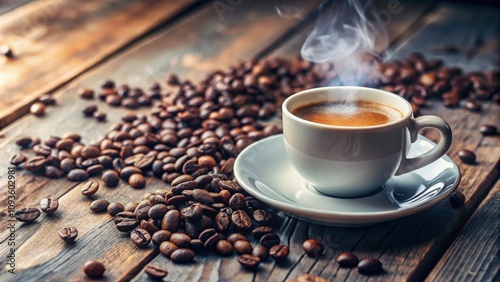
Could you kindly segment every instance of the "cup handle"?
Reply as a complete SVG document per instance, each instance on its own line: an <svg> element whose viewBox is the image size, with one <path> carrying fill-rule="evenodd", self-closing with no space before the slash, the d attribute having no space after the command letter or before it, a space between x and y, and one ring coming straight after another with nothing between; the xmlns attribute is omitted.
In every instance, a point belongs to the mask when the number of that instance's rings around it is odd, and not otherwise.
<svg viewBox="0 0 500 282"><path fill-rule="evenodd" d="M440 139L437 145L429 151L419 156L412 158L407 158L404 151L404 155L400 165L395 175L400 175L417 169L425 166L433 162L438 159L446 153L450 146L452 141L452 134L451 129L447 122L437 116L424 116L416 118L412 118L410 125L408 128L410 132L411 144L417 141L419 131L424 128L436 128L440 133Z"/></svg>

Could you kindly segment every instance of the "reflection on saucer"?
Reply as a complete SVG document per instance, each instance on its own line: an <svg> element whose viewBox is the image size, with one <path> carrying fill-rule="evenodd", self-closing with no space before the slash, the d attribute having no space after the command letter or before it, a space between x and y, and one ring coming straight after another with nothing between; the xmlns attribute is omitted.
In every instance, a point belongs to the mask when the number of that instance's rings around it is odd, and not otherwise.
<svg viewBox="0 0 500 282"><path fill-rule="evenodd" d="M342 226L355 226L372 224L411 215L430 207L444 199L455 190L460 180L460 173L455 163L448 156L443 156L435 162L425 167L412 172L391 178L384 187L372 194L358 198L337 198L320 193L310 185L305 183L288 161L284 146L282 135L276 135L259 141L246 148L237 158L234 169L236 179L246 191L261 201L294 217L315 223ZM433 146L433 142L419 135L419 139L412 147L410 153L415 156L426 151Z"/></svg>

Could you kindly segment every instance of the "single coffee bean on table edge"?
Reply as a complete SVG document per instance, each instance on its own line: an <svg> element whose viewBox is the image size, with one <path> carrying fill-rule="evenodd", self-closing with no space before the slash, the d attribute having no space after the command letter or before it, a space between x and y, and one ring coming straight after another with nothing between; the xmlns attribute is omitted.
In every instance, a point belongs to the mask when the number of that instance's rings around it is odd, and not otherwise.
<svg viewBox="0 0 500 282"><path fill-rule="evenodd" d="M465 163L470 164L474 164L476 160L476 156L474 152L471 151L466 149L463 149L458 152L458 154L459 158Z"/></svg>
<svg viewBox="0 0 500 282"><path fill-rule="evenodd" d="M44 103L40 102L36 102L30 106L30 112L36 116L41 116L45 115L45 107L46 107Z"/></svg>
<svg viewBox="0 0 500 282"><path fill-rule="evenodd" d="M60 230L59 233L60 238L66 242L70 243L75 241L75 240L78 235L78 230L74 227L65 227Z"/></svg>
<svg viewBox="0 0 500 282"><path fill-rule="evenodd" d="M31 222L35 220L39 217L41 213L39 209L30 207L26 208L21 208L15 211L14 215L17 220L23 222Z"/></svg>
<svg viewBox="0 0 500 282"><path fill-rule="evenodd" d="M374 258L365 258L358 263L358 272L364 275L371 275L376 274L382 271L383 270L382 265L382 264L378 259Z"/></svg>
<svg viewBox="0 0 500 282"><path fill-rule="evenodd" d="M336 260L340 267L345 268L352 268L357 266L359 262L359 260L357 256L355 254L347 252L343 252L345 253L342 253L337 256Z"/></svg>
<svg viewBox="0 0 500 282"><path fill-rule="evenodd" d="M40 201L40 209L44 212L48 214L55 213L53 212L57 211L59 205L58 200L57 198L47 197L49 198L45 198Z"/></svg>
<svg viewBox="0 0 500 282"><path fill-rule="evenodd" d="M99 278L103 277L105 270L106 270L104 264L98 261L92 260L86 262L83 267L83 270L86 275L91 278Z"/></svg>
<svg viewBox="0 0 500 282"><path fill-rule="evenodd" d="M454 208L458 208L464 205L465 201L465 196L462 192L458 191L454 191L449 197L449 200Z"/></svg>
<svg viewBox="0 0 500 282"><path fill-rule="evenodd" d="M161 279L167 276L168 274L168 270L166 270L166 269L156 265L148 264L144 269L145 273L150 277L154 279Z"/></svg>
<svg viewBox="0 0 500 282"><path fill-rule="evenodd" d="M314 258L317 258L323 255L324 251L324 246L318 241L314 239L309 239L305 241L304 241L302 246L307 255Z"/></svg>

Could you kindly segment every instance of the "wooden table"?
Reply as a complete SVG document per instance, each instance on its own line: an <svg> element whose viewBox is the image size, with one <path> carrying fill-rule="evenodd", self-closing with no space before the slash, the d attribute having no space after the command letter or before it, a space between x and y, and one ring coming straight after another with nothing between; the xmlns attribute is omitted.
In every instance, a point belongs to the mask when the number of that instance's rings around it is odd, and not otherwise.
<svg viewBox="0 0 500 282"><path fill-rule="evenodd" d="M308 272L335 281L498 281L500 268L499 251L499 229L500 187L499 176L500 136L482 137L477 128L483 123L499 124L500 107L492 102L484 103L482 113L472 113L463 109L447 109L435 101L422 113L441 115L453 127L454 139L448 154L460 167L462 180L458 190L466 195L465 205L455 210L447 200L419 214L373 226L353 228L324 227L285 216L278 233L291 250L288 262L283 265L264 263L258 272L243 271L234 256L222 258L213 254L197 256L195 264L175 265L154 248L139 249L117 231L110 216L91 213L88 208L89 201L80 194L81 185L63 179L49 180L20 170L16 172L16 207L36 206L42 197L59 197L60 209L54 216L42 215L35 224L15 224L16 274L7 273L6 255L9 251L7 223L7 190L0 190L1 246L0 281L89 281L82 271L82 264L89 259L101 259L106 265L105 281L148 281L142 267L151 262L169 268L168 281L284 281ZM16 56L12 61L0 57L0 146L2 187L6 186L8 159L18 150L13 141L20 135L38 136L43 139L69 131L81 131L85 142L96 141L103 137L112 123L117 121L126 110L111 108L100 102L99 107L108 114L108 123L102 123L82 118L79 112L87 102L78 98L75 91L81 87L97 88L102 80L108 78L145 88L155 81L165 86L165 78L170 72L197 82L211 70L227 67L241 60L276 56L291 57L298 54L305 37L313 27L319 1L288 1L300 9L299 17L279 17L269 1L231 1L219 0L212 2L180 1L104 1L48 0L44 1L6 1L0 12L0 42L12 46ZM384 13L391 42L388 52L394 58L403 58L415 50L470 71L491 69L499 66L499 8L487 6L421 1L402 1L400 13L391 13L385 1L376 1L377 11ZM351 251L362 257L371 256L379 258L384 264L384 274L367 278L354 270L338 268L334 258L343 251ZM128 202L138 198L145 192L121 183L118 188L102 190L101 196L113 201ZM43 119L25 113L33 101L47 92L54 93L58 104L50 108ZM326 255L316 260L305 255L300 244L310 236L326 244ZM67 247L57 236L57 230L66 226L78 226L79 236L76 244ZM463 164L456 153L463 147L477 152L477 165ZM436 48L450 45L458 47L460 52L450 54L435 53ZM157 179L149 179L147 189L152 191L166 185ZM437 138L430 131L428 137Z"/></svg>

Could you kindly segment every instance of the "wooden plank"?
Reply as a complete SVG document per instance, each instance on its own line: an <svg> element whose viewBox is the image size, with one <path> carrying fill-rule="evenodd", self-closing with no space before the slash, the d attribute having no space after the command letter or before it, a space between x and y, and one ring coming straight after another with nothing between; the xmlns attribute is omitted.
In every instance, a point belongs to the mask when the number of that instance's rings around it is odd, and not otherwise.
<svg viewBox="0 0 500 282"><path fill-rule="evenodd" d="M32 0L3 0L5 1L0 1L0 15L6 13L23 5L31 1Z"/></svg>
<svg viewBox="0 0 500 282"><path fill-rule="evenodd" d="M60 135L67 131L83 131L84 142L100 140L107 131L109 125L82 118L80 114L81 109L90 102L80 100L75 94L79 87L98 87L102 79L109 77L116 79L117 83L128 83L135 86L147 87L151 83L157 81L162 83L167 74L171 72L180 73L191 79L199 79L211 70L234 63L238 60L249 59L273 40L298 23L299 19L283 19L277 16L273 7L263 1L249 3L243 3L221 19L213 6L208 6L174 27L160 30L137 45L68 85L55 94L59 105L51 109L44 118L38 119L30 115L22 118L2 131L5 137L0 143L0 154L7 158L18 149L12 142L19 135L39 136L43 139L53 135ZM19 273L15 276L8 276L4 271L0 276L0 280L21 279L56 279L64 277L72 281L85 279L80 268L87 259L103 259L108 267L106 277L111 281L129 278L157 252L152 249L140 250L117 233L108 215L89 215L88 201L81 196L78 185L64 180L47 180L19 170L16 174L18 185L16 189L17 206L37 205L40 199L49 195L60 198L61 220L43 216L34 224L17 224L16 241ZM124 184L114 189L102 189L99 196L126 203L139 198L143 193L167 186L156 179L150 179L146 190L135 190ZM69 224L82 229L75 249L62 245L53 231ZM100 102L99 107L109 113L108 120L117 122L126 110L112 109ZM6 193L1 190L2 216L6 216ZM315 9L319 2L308 2L304 7L306 14ZM0 239L4 243L9 233L2 231ZM6 167L0 167L0 175L6 175ZM2 243L1 250L6 251L7 246ZM125 263L121 260L122 256L128 258ZM137 112L148 112L147 108ZM260 33L265 28L266 34ZM56 246L51 249L45 246ZM2 260L2 268L6 266ZM33 254L34 248L38 254Z"/></svg>
<svg viewBox="0 0 500 282"><path fill-rule="evenodd" d="M498 278L500 267L500 262L498 259L498 252L500 251L499 238L500 223L499 219L500 211L500 180L497 183L480 205L459 235L426 279L426 281L441 281L445 280L454 281L493 281Z"/></svg>
<svg viewBox="0 0 500 282"><path fill-rule="evenodd" d="M191 5L194 1L103 1L48 0L44 1L34 1L0 17L0 41L10 46L16 57L12 59L0 58L0 129L27 112L30 104L42 95L57 88L109 56L113 53Z"/></svg>

